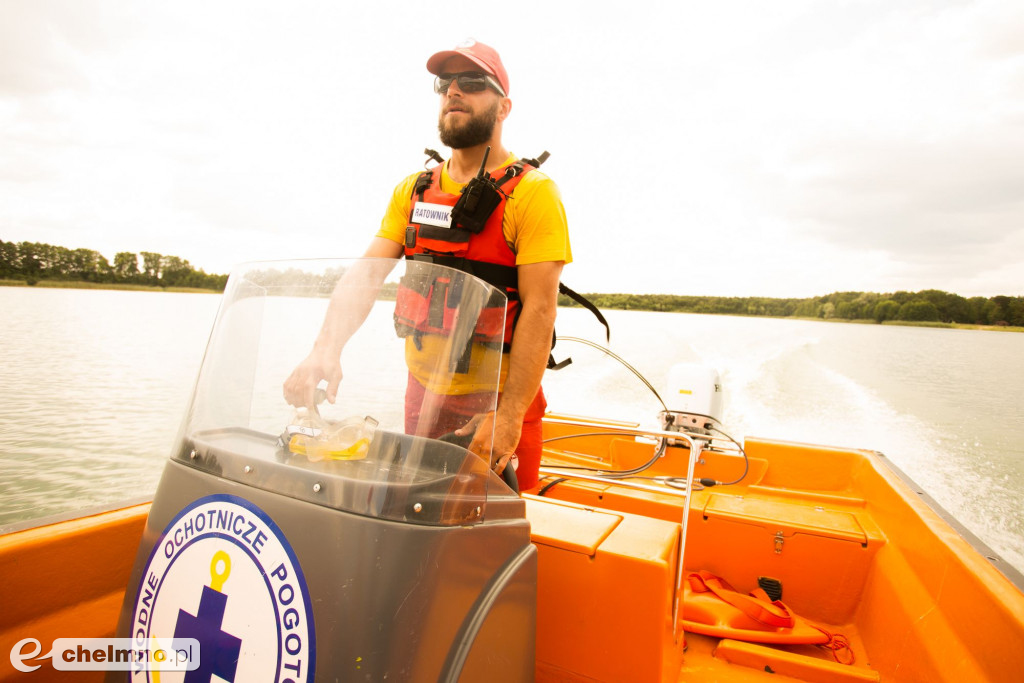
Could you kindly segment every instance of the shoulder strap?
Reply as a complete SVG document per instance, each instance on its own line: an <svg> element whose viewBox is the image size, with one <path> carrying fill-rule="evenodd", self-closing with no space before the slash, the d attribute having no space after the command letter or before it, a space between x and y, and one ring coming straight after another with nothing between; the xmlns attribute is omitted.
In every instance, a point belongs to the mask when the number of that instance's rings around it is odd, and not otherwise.
<svg viewBox="0 0 1024 683"><path fill-rule="evenodd" d="M544 151L540 156L534 159L520 159L515 162L506 168L504 175L495 182L500 189L500 187L513 178L524 173L529 170L540 167L550 156L550 152Z"/></svg>
<svg viewBox="0 0 1024 683"><path fill-rule="evenodd" d="M433 170L427 170L420 173L415 182L413 189L413 197L418 197L419 201L423 201L425 192L430 188L433 182Z"/></svg>
<svg viewBox="0 0 1024 683"><path fill-rule="evenodd" d="M521 162L528 165L538 168L550 157L550 153L548 151L544 151L537 158L531 159L522 159Z"/></svg>
<svg viewBox="0 0 1024 683"><path fill-rule="evenodd" d="M610 325L595 304L582 295L576 292L559 281L559 293L567 296L591 312L604 326L606 330L606 341L610 341ZM573 362L570 356L560 362L556 362L553 356L549 354L547 369L554 370L560 370ZM554 348L557 336L553 335L552 344L552 349Z"/></svg>
<svg viewBox="0 0 1024 683"><path fill-rule="evenodd" d="M429 148L425 148L424 153L428 158L428 161L432 160L439 164L443 164L444 160L437 151Z"/></svg>

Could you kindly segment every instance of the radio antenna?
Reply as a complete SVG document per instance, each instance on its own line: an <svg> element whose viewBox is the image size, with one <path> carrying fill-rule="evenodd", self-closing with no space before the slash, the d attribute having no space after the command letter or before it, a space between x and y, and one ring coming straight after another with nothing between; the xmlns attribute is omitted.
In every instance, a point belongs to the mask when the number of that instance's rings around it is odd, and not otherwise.
<svg viewBox="0 0 1024 683"><path fill-rule="evenodd" d="M485 174L485 168L486 164L491 148L492 147L488 146L485 151L479 172L477 177L483 177Z"/></svg>

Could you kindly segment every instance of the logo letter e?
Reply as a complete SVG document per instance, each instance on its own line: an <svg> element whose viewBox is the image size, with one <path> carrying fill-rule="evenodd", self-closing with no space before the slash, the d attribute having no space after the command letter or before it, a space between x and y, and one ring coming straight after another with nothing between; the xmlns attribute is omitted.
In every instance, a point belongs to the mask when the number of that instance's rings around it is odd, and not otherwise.
<svg viewBox="0 0 1024 683"><path fill-rule="evenodd" d="M24 660L34 658L41 653L41 645L39 641L33 638L26 638L16 643L13 647L10 653L10 660L15 669L22 672L31 672L41 667L40 665L28 666L24 664ZM31 653L27 654L22 652L23 646L30 643L33 644L35 649Z"/></svg>

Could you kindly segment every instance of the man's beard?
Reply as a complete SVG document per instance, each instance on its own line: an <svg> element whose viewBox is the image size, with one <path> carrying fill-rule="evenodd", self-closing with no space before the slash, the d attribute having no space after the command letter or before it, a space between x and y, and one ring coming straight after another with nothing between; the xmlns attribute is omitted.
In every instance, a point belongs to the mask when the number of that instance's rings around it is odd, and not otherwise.
<svg viewBox="0 0 1024 683"><path fill-rule="evenodd" d="M497 122L498 102L494 102L493 106L477 115L473 115L462 125L457 127L452 125L446 127L443 113L439 118L438 128L441 142L451 149L463 149L483 144L490 140Z"/></svg>

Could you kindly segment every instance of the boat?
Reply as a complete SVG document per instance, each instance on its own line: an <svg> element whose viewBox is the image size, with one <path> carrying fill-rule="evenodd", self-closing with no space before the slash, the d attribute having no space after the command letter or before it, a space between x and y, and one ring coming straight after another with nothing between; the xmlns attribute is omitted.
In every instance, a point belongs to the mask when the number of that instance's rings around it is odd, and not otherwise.
<svg viewBox="0 0 1024 683"><path fill-rule="evenodd" d="M420 316L445 318L443 341L428 349L434 383L458 383L469 358L482 384L496 387L501 364L490 362L502 339L501 294L469 275L425 263L363 259L246 264L231 275L189 406L155 497L9 529L0 538L0 681L65 680L73 667L55 642L67 638L199 644L198 669L177 671L162 664L74 671L73 680L232 681L1013 681L1024 673L1024 580L878 452L727 435L719 416L722 388L713 371L679 365L665 391L664 410L645 425L610 417L547 413L540 483L519 493L462 445L435 433L442 420L425 408L415 429L406 429L403 398L409 349L423 341L395 322L396 298ZM348 320L356 331L342 353L344 376L338 401L295 411L281 397L281 381L308 350L329 307L339 303L364 302Z"/></svg>

